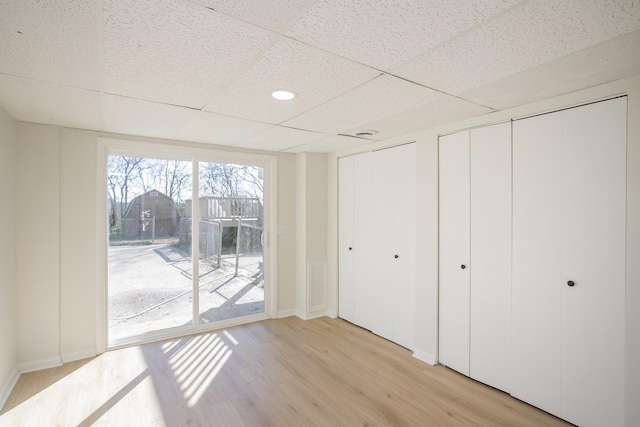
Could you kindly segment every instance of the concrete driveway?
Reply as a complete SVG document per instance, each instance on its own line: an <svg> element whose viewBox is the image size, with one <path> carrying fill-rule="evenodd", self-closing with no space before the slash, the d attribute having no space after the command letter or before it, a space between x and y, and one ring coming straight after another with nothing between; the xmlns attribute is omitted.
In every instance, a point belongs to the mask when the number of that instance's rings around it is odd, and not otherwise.
<svg viewBox="0 0 640 427"><path fill-rule="evenodd" d="M133 336L152 331L192 324L192 283L193 271L190 255L168 244L130 246L110 246L108 252L108 266L109 270L108 293L109 340ZM235 256L223 261L221 268L216 268L204 262L199 263L200 285L199 289L200 323L205 323L264 312L264 293L262 276L256 265L259 259L241 258L237 277L235 275Z"/></svg>

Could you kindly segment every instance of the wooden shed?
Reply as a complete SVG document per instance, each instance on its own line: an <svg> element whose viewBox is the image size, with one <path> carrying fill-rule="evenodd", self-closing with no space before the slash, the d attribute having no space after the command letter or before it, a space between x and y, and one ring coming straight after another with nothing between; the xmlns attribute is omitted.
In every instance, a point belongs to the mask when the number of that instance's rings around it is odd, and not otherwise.
<svg viewBox="0 0 640 427"><path fill-rule="evenodd" d="M129 203L123 219L124 233L126 238L137 238L172 237L177 236L180 223L180 216L176 207L174 200L168 196L156 190L151 190L136 197Z"/></svg>

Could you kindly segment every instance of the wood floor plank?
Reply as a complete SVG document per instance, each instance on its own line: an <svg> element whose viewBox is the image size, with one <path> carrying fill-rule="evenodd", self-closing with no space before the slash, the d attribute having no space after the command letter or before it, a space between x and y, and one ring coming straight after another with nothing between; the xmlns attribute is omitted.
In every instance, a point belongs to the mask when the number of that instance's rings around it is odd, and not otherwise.
<svg viewBox="0 0 640 427"><path fill-rule="evenodd" d="M209 420L215 420L219 425L223 425L229 427L251 427L244 422L241 415L240 415L231 401L227 400L212 406L207 409L207 415Z"/></svg>
<svg viewBox="0 0 640 427"><path fill-rule="evenodd" d="M97 357L38 372L22 375L0 414L0 426L154 426L226 426L231 427L278 426L349 426L372 427L395 426L565 426L569 424L503 393L441 366L430 366L412 357L411 352L350 323L338 319L322 318L306 321L292 317L253 323L213 332L111 351Z"/></svg>

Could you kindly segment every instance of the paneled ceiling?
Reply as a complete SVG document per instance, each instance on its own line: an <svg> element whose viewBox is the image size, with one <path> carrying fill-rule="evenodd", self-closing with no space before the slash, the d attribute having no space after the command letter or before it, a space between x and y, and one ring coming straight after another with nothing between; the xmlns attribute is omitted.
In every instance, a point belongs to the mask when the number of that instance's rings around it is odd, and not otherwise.
<svg viewBox="0 0 640 427"><path fill-rule="evenodd" d="M640 0L159 0L0 0L0 105L17 120L123 134L192 141L274 151L299 152L331 152L551 97L640 73ZM275 89L289 89L298 95L293 101L277 101L269 95ZM377 131L365 138L354 136L365 130Z"/></svg>

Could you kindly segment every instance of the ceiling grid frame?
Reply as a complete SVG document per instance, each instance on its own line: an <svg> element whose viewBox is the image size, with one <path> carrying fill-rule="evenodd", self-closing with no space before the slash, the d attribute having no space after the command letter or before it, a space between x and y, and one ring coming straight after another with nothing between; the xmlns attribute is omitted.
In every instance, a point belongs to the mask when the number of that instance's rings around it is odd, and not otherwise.
<svg viewBox="0 0 640 427"><path fill-rule="evenodd" d="M15 120L99 131L283 152L333 152L529 103L640 74L640 3L634 0L585 0L558 4L552 0L429 0L303 0L138 0L4 0L0 6L0 104ZM290 89L299 95L292 101L273 101L268 94L275 89ZM375 130L379 133L367 139L351 137L364 130Z"/></svg>

